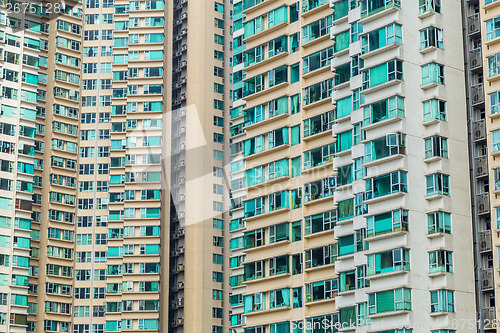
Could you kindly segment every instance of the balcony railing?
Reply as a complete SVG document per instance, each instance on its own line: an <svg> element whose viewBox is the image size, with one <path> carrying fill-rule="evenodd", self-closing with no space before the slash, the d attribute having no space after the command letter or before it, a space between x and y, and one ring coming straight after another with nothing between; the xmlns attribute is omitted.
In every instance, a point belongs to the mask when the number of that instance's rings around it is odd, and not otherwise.
<svg viewBox="0 0 500 333"><path fill-rule="evenodd" d="M482 291L490 290L494 288L493 271L492 267L487 269L484 269L480 271L480 280L481 286L480 286Z"/></svg>

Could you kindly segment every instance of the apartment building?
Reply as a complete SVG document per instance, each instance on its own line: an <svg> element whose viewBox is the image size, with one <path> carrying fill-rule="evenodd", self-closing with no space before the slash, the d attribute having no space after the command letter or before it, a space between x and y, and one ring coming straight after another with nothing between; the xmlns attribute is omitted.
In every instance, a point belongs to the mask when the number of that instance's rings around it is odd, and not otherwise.
<svg viewBox="0 0 500 333"><path fill-rule="evenodd" d="M230 277L242 275L243 286L234 287L231 301L232 313L244 316L231 322L234 331L249 333L274 332L335 332L340 325L342 331L377 332L470 332L476 329L474 262L470 199L466 88L462 39L462 3L453 1L364 0L250 1L235 6L235 16L241 9L244 16L242 38L235 34L234 42L244 46L243 56L233 74L233 99L232 126L242 126L243 133L231 132L244 145L234 146L235 152L242 149L244 162L232 168L232 177L238 178L244 173L245 198L242 207L233 207L233 216L242 209L244 218L235 222L230 246L233 256L240 258ZM464 318L469 326L453 325ZM480 88L467 86L467 94ZM475 193L489 192L487 187Z"/></svg>
<svg viewBox="0 0 500 333"><path fill-rule="evenodd" d="M228 162L229 126L224 117L229 113L230 10L228 1L162 0L133 1L89 0L84 2L68 1L57 5L28 3L20 13L18 1L0 2L1 133L0 244L1 269L0 306L0 332L52 332L95 333L121 331L222 332L227 329L229 314L227 310L229 272L223 255L230 242L226 236L230 223L224 209L229 199L223 167Z"/></svg>
<svg viewBox="0 0 500 333"><path fill-rule="evenodd" d="M496 330L496 326L492 324L496 318L494 284L494 264L492 242L492 229L491 220L489 170L485 104L483 64L486 64L486 58L483 62L482 38L481 31L485 29L481 25L480 1L463 1L464 43L465 67L466 81L468 85L466 90L469 126L469 135L470 173L472 208L472 217L475 246L474 251L476 282L476 299L478 330L482 332ZM489 72L486 77L492 76L492 71L488 68ZM488 65L484 67L492 68Z"/></svg>
<svg viewBox="0 0 500 333"><path fill-rule="evenodd" d="M477 33L477 39L480 39L480 60L483 66L480 77L481 90L475 100L480 100L482 104L481 115L474 120L482 126L473 129L472 135L484 138L483 155L487 155L487 162L483 165L488 167L489 180L485 179L483 199L475 201L478 206L477 211L486 214L487 224L481 226L488 237L478 239L480 244L478 249L491 250L488 256L488 262L479 263L484 272L490 274L483 277L479 275L481 289L490 289L490 295L477 305L482 317L484 330L494 330L498 327L488 324L499 317L498 304L499 295L497 286L499 282L499 254L498 250L500 244L498 231L500 227L498 218L500 214L498 195L499 186L498 181L499 168L498 159L499 126L497 105L499 85L496 79L500 73L498 63L500 49L498 41L500 34L496 22L500 22L500 2L496 1L486 0L475 4L473 12L470 4L468 27L469 34ZM476 170L483 166L478 164ZM471 98L476 97L472 94Z"/></svg>

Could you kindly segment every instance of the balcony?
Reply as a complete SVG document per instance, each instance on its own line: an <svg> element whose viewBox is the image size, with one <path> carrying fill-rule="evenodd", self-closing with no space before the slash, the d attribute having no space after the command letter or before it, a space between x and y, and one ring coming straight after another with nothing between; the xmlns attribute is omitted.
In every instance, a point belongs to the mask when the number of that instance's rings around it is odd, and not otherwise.
<svg viewBox="0 0 500 333"><path fill-rule="evenodd" d="M489 193L487 192L488 193L477 194L475 200L476 204L477 214L489 214L490 210L490 206Z"/></svg>
<svg viewBox="0 0 500 333"><path fill-rule="evenodd" d="M484 269L480 271L481 291L484 291L493 290L494 286L493 271L492 267L487 269Z"/></svg>
<svg viewBox="0 0 500 333"><path fill-rule="evenodd" d="M474 34L480 33L480 25L479 12L468 17L467 18L467 29L469 36L476 35Z"/></svg>
<svg viewBox="0 0 500 333"><path fill-rule="evenodd" d="M475 105L479 104L484 103L484 88L482 82L481 84L477 84L472 86L471 88L471 92L470 97L472 100L472 104Z"/></svg>
<svg viewBox="0 0 500 333"><path fill-rule="evenodd" d="M483 177L488 176L488 171L487 156L478 156L480 157L475 157L475 165L476 177Z"/></svg>
<svg viewBox="0 0 500 333"><path fill-rule="evenodd" d="M490 229L485 231L483 231L478 234L479 242L479 252L483 253L484 252L488 252L492 251L492 238Z"/></svg>
<svg viewBox="0 0 500 333"><path fill-rule="evenodd" d="M473 122L473 136L475 141L479 141L487 139L486 138L486 131L485 120L483 119L481 120L477 120Z"/></svg>
<svg viewBox="0 0 500 333"><path fill-rule="evenodd" d="M496 331L496 324L494 324L496 316L496 312L494 307L487 307L489 308L484 308L480 309L480 321L481 323L485 323L484 325L484 329L487 330L492 330Z"/></svg>
<svg viewBox="0 0 500 333"><path fill-rule="evenodd" d="M472 70L482 68L482 57L481 48L476 48L478 49L470 50L469 53L469 66L470 70Z"/></svg>

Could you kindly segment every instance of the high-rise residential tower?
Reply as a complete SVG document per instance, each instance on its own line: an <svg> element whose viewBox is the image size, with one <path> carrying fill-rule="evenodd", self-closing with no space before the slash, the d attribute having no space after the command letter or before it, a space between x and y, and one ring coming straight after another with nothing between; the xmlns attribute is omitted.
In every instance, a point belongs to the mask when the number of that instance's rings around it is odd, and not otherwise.
<svg viewBox="0 0 500 333"><path fill-rule="evenodd" d="M224 250L227 245L228 216L224 208L229 200L223 166L228 162L228 123L224 120L229 112L230 20L230 1L177 0L165 2L161 0L137 1L90 0L82 2L44 3L0 2L1 131L0 230L0 332L53 332L94 333L124 331L212 332L221 333L227 329L228 273Z"/></svg>
<svg viewBox="0 0 500 333"><path fill-rule="evenodd" d="M244 16L243 37L235 36L244 46L243 57L237 58L244 65L241 73L235 69L233 77L234 93L238 106L233 109L233 124L242 113L244 134L243 145L243 161L232 169L234 177L243 172L246 197L243 202L243 218L236 222L231 241L231 252L240 259L232 274L243 274L241 287L233 288L232 313L244 313L232 323L236 331L248 333L277 332L312 332L336 332L335 324L343 331L376 332L471 332L476 330L474 264L470 198L466 90L462 41L462 3L455 1L411 0L243 1L242 8L235 4L235 16L241 9ZM456 326L459 320L465 320L468 326Z"/></svg>
<svg viewBox="0 0 500 333"><path fill-rule="evenodd" d="M480 100L482 106L480 113L476 112L477 116L471 119L477 124L477 128L472 129L472 136L485 140L481 155L487 157L487 162L482 165L476 165L476 170L484 166L488 170L480 170L489 175L489 181L485 179L484 189L480 199L475 201L477 207L476 211L485 215L488 223L480 225L481 230L485 237L477 239L479 243L478 249L488 251L487 262L478 260L478 264L482 270L478 277L480 288L489 290L487 297L479 300L478 306L483 324L482 330L498 330L498 326L489 324L500 317L498 300L500 299L497 288L500 281L499 270L499 250L500 242L499 235L500 225L499 221L500 213L498 194L500 189L499 180L500 171L498 157L500 134L498 117L499 111L498 106L500 94L499 92L500 86L497 80L500 76L500 42L500 31L497 26L500 21L500 2L495 0L486 0L475 3L470 1L467 26L469 34L476 34L476 39L480 41L478 51L480 56L479 61L483 64L482 71L476 75L481 79L471 81L477 84L478 90L472 92L469 97L473 104ZM476 175L482 174L478 170Z"/></svg>

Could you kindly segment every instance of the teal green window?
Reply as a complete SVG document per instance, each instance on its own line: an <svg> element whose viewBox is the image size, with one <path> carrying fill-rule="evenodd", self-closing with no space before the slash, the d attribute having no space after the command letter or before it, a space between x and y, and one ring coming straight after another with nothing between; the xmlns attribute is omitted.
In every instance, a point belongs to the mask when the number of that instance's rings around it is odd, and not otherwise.
<svg viewBox="0 0 500 333"><path fill-rule="evenodd" d="M297 125L291 128L291 145L293 146L298 144L301 142L301 138L300 125Z"/></svg>
<svg viewBox="0 0 500 333"><path fill-rule="evenodd" d="M365 18L365 17L373 15L385 10L386 9L395 7L400 9L401 5L401 0L383 0L385 1L377 0L360 0L361 14L361 18ZM429 1L425 0L423 1Z"/></svg>
<svg viewBox="0 0 500 333"><path fill-rule="evenodd" d="M337 134L337 152L340 152L351 149L353 142L352 130L351 130Z"/></svg>
<svg viewBox="0 0 500 333"><path fill-rule="evenodd" d="M268 229L269 233L269 244L270 244L282 241L289 240L289 233L290 227L289 223L283 223L275 225L269 227Z"/></svg>
<svg viewBox="0 0 500 333"><path fill-rule="evenodd" d="M290 175L289 174L289 159L283 159L281 160L269 163L268 168L268 174L269 180L286 176Z"/></svg>
<svg viewBox="0 0 500 333"><path fill-rule="evenodd" d="M350 164L345 166L339 167L337 169L337 186L341 186L350 184L353 180L353 175L352 164Z"/></svg>
<svg viewBox="0 0 500 333"><path fill-rule="evenodd" d="M429 261L429 274L436 273L453 273L453 253L449 251L441 250L433 251L428 253Z"/></svg>
<svg viewBox="0 0 500 333"><path fill-rule="evenodd" d="M268 56L269 58L282 53L288 51L288 47L287 36L282 36L268 42Z"/></svg>
<svg viewBox="0 0 500 333"><path fill-rule="evenodd" d="M307 137L313 135L330 130L332 127L334 122L334 118L333 111L328 112L324 113L311 118L309 118L303 121L304 129L304 137ZM294 139L295 135L292 131L292 140Z"/></svg>
<svg viewBox="0 0 500 333"><path fill-rule="evenodd" d="M304 44L321 37L330 33L330 29L333 25L333 15L329 15L302 28L302 44ZM348 0L343 0L346 2Z"/></svg>
<svg viewBox="0 0 500 333"><path fill-rule="evenodd" d="M454 292L449 290L436 290L430 292L431 306L431 313L444 312L455 312Z"/></svg>
<svg viewBox="0 0 500 333"><path fill-rule="evenodd" d="M254 216L259 215L265 212L265 201L263 197L259 197L259 198L252 199L247 201L244 201L244 216L246 217L250 217Z"/></svg>
<svg viewBox="0 0 500 333"><path fill-rule="evenodd" d="M263 261L255 261L257 262L245 263L244 266L244 280L246 281L250 281L256 279L265 277L264 276L264 270L263 272L264 265Z"/></svg>
<svg viewBox="0 0 500 333"><path fill-rule="evenodd" d="M341 292L348 291L356 289L356 273L354 269L353 271L351 271L343 272L339 273L339 291Z"/></svg>
<svg viewBox="0 0 500 333"><path fill-rule="evenodd" d="M409 272L410 266L409 250L405 249L395 249L393 250L386 251L379 253L367 255L367 276L369 276L404 270Z"/></svg>
<svg viewBox="0 0 500 333"><path fill-rule="evenodd" d="M308 105L326 98L330 98L333 90L333 79L328 79L318 83L311 86L305 88L303 92L303 101L304 105Z"/></svg>
<svg viewBox="0 0 500 333"><path fill-rule="evenodd" d="M246 295L245 294L243 304L244 302L244 313L248 313L258 311L264 310L265 308L265 294L261 293L257 293L255 294L250 295Z"/></svg>
<svg viewBox="0 0 500 333"><path fill-rule="evenodd" d="M336 104L335 115L335 119L337 119L345 117L351 114L352 110L352 97L350 96L343 99L337 100L335 104Z"/></svg>
<svg viewBox="0 0 500 333"><path fill-rule="evenodd" d="M397 96L388 99L377 102L365 107L363 111L364 113L363 126L365 126L382 121L388 119L396 117L405 117L404 108L404 98Z"/></svg>
<svg viewBox="0 0 500 333"><path fill-rule="evenodd" d="M402 27L396 24L392 24L377 30L368 33L361 36L362 54L364 54L395 43L398 44L402 44Z"/></svg>
<svg viewBox="0 0 500 333"><path fill-rule="evenodd" d="M264 136L258 136L244 141L244 157L258 153L264 150Z"/></svg>
<svg viewBox="0 0 500 333"><path fill-rule="evenodd" d="M438 173L426 176L426 196L439 195L450 195L449 188L449 176L444 174Z"/></svg>
<svg viewBox="0 0 500 333"><path fill-rule="evenodd" d="M268 102L268 108L269 118L271 118L279 115L282 114L288 113L288 96L284 96L277 99L274 99Z"/></svg>
<svg viewBox="0 0 500 333"><path fill-rule="evenodd" d="M404 311L402 310L410 311L412 307L411 306L411 289L401 288L400 289L384 291L368 295L368 315L372 315L382 313L397 311Z"/></svg>
<svg viewBox="0 0 500 333"><path fill-rule="evenodd" d="M445 121L447 120L446 111L446 102L441 100L436 99L432 99L423 102L423 117L424 121L429 121L435 119L442 120L440 121Z"/></svg>
<svg viewBox="0 0 500 333"><path fill-rule="evenodd" d="M305 284L305 291L306 303L322 300L331 299L335 297L338 293L339 289L338 284L338 279L331 279L327 280L310 283Z"/></svg>
<svg viewBox="0 0 500 333"><path fill-rule="evenodd" d="M288 82L288 66L282 66L277 68L273 69L268 72L268 81L269 87L274 87L272 86L278 85L282 83Z"/></svg>
<svg viewBox="0 0 500 333"><path fill-rule="evenodd" d="M246 187L250 186L264 182L265 178L264 171L264 167L260 166L255 168L251 169L245 171L245 185Z"/></svg>
<svg viewBox="0 0 500 333"><path fill-rule="evenodd" d="M346 49L349 47L350 37L350 30L348 30L335 35L334 40L334 52L336 53Z"/></svg>
<svg viewBox="0 0 500 333"><path fill-rule="evenodd" d="M281 7L276 9L269 12L268 15L268 28L270 28L276 25L280 24L284 22L287 22L288 18L288 10L287 6L283 6Z"/></svg>
<svg viewBox="0 0 500 333"><path fill-rule="evenodd" d="M270 309L290 306L290 289L279 289L277 290L271 290L269 293L269 297ZM281 333L285 331L279 330L274 332L279 333ZM289 323L283 323L285 324L289 327ZM279 325L280 327L284 325ZM279 324L275 324L273 325L277 325Z"/></svg>
<svg viewBox="0 0 500 333"><path fill-rule="evenodd" d="M280 209L285 208L289 208L289 191L279 191L281 192L276 192L268 196L269 204L269 211L279 210Z"/></svg>
<svg viewBox="0 0 500 333"><path fill-rule="evenodd" d="M343 17L347 16L349 9L349 0L344 0L334 3L334 20L337 20Z"/></svg>
<svg viewBox="0 0 500 333"><path fill-rule="evenodd" d="M383 175L370 179L366 180L365 189L366 187L365 196L366 200L383 196L398 192L405 193L407 192L407 173L402 171L398 171Z"/></svg>
<svg viewBox="0 0 500 333"><path fill-rule="evenodd" d="M252 36L264 30L264 19L263 17L259 17L257 18L244 24L244 38L247 38Z"/></svg>
<svg viewBox="0 0 500 333"><path fill-rule="evenodd" d="M265 116L264 111L264 107L263 105L259 105L252 108L243 111L244 115L244 126L248 126L261 121L264 120Z"/></svg>
<svg viewBox="0 0 500 333"><path fill-rule="evenodd" d="M419 14L421 14L430 11L441 13L441 0L419 0ZM492 1L490 0L485 0L485 4L486 4Z"/></svg>
<svg viewBox="0 0 500 333"><path fill-rule="evenodd" d="M268 139L269 149L271 149L289 143L289 128L287 127L282 127L284 128L277 129L272 131L268 133Z"/></svg>
<svg viewBox="0 0 500 333"><path fill-rule="evenodd" d="M388 62L374 67L366 70L362 71L362 81L363 79L362 88L363 90L386 83L391 81L398 80L403 80L403 62L399 60L392 60Z"/></svg>
<svg viewBox="0 0 500 333"><path fill-rule="evenodd" d="M337 212L338 211L334 210L329 211L313 215L307 216L304 218L305 230L305 235L307 235L325 231L331 230L335 227L337 220Z"/></svg>
<svg viewBox="0 0 500 333"><path fill-rule="evenodd" d="M333 57L334 50L332 46L303 58L303 74L305 74L330 65Z"/></svg>
<svg viewBox="0 0 500 333"><path fill-rule="evenodd" d="M335 86L337 86L345 83L349 81L351 77L351 64L350 62L339 66L335 68Z"/></svg>
<svg viewBox="0 0 500 333"><path fill-rule="evenodd" d="M367 218L367 237L371 237L379 235L393 232L404 231L408 231L408 211L402 210L396 210L368 217Z"/></svg>
<svg viewBox="0 0 500 333"><path fill-rule="evenodd" d="M440 233L444 233L451 234L451 215L452 214L440 211L435 211L437 212L427 213L428 223L428 234Z"/></svg>
<svg viewBox="0 0 500 333"><path fill-rule="evenodd" d="M422 85L425 85L433 83L441 84L445 85L444 70L444 66L436 63L430 63L423 66L422 67Z"/></svg>
<svg viewBox="0 0 500 333"><path fill-rule="evenodd" d="M350 219L354 217L354 199L346 199L348 200L339 201L337 204L337 215L338 221L342 221Z"/></svg>
<svg viewBox="0 0 500 333"><path fill-rule="evenodd" d="M295 177L301 175L302 172L301 167L301 158L299 155L298 157L292 158L291 161L291 177Z"/></svg>
<svg viewBox="0 0 500 333"><path fill-rule="evenodd" d="M336 151L336 143L331 144L327 145L310 150L304 153L304 170L306 170L318 166L330 163L332 162Z"/></svg>
<svg viewBox="0 0 500 333"><path fill-rule="evenodd" d="M385 136L372 141L365 144L365 149L364 162L366 163L372 161L399 154L404 155L406 152L406 135L401 133L390 133Z"/></svg>

